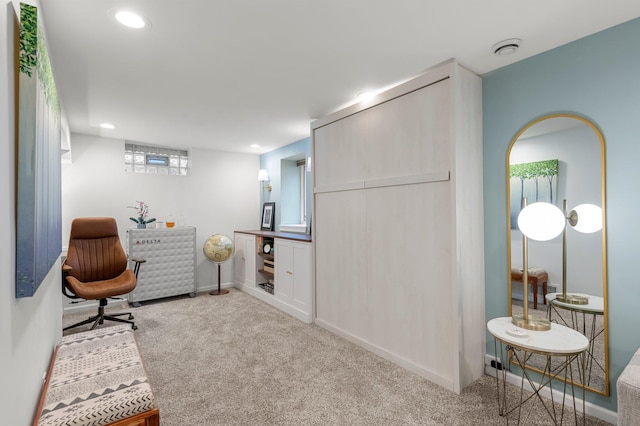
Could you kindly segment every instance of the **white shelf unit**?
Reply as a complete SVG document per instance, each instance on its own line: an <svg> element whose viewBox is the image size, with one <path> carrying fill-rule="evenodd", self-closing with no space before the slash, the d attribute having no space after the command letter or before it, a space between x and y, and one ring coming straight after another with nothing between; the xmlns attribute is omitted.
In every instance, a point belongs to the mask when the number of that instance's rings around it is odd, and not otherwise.
<svg viewBox="0 0 640 426"><path fill-rule="evenodd" d="M312 261L312 248L310 242L292 240L275 236L267 236L273 239L275 248L273 256L262 254L258 240L266 237L251 233L234 232L234 241L236 253L234 257L234 286L306 323L312 323L312 275L311 271ZM273 274L264 270L264 259L272 259L275 265ZM270 281L273 285L273 294L260 285Z"/></svg>

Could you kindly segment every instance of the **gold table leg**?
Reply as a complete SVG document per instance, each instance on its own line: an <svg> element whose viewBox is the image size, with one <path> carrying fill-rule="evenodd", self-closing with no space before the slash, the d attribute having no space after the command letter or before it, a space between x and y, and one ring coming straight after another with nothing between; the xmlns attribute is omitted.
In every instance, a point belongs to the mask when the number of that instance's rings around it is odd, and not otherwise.
<svg viewBox="0 0 640 426"><path fill-rule="evenodd" d="M539 400L553 421L555 425L563 425L568 383L570 382L575 424L579 425L578 413L576 409L576 397L571 364L575 360L582 371L582 377L585 377L586 367L586 351L576 354L565 355L565 361L556 367L552 367L551 359L553 355L546 354L546 362L539 385L534 382L526 368L526 363L534 353L524 351L494 339L494 351L496 375L496 386L499 415L505 417L506 423L509 424L509 416L517 410L517 425L521 424L524 405L535 396ZM516 405L509 407L506 393L507 363L510 358L511 353L522 370L520 396ZM554 396L554 390L551 384L554 379L558 379L564 373L564 384L561 411L557 414ZM582 385L582 424L585 425L586 418L585 411L585 387ZM548 385L551 402L550 406L539 392ZM525 397L524 392L525 378L532 391L531 395ZM533 403L525 414L525 421L530 417L534 408ZM502 370L497 368L501 361ZM500 386L500 376L502 376L502 386Z"/></svg>

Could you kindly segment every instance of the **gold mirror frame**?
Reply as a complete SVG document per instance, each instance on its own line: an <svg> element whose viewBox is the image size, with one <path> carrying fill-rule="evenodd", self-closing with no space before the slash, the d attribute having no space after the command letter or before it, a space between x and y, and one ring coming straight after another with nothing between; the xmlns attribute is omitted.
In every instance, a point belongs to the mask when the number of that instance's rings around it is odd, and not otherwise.
<svg viewBox="0 0 640 426"><path fill-rule="evenodd" d="M589 386L585 386L586 390L606 396L610 395L609 357L608 352L608 314L607 291L607 255L606 232L606 188L605 157L605 142L602 132L591 122L583 117L572 114L552 114L537 119L524 126L511 141L506 154L506 193L507 241L507 260L508 294L509 306L508 310L509 316L513 316L512 307L512 286L511 267L512 263L511 230L511 198L510 175L510 158L514 145L527 130L547 120L559 118L575 119L588 126L596 135L600 143L601 197L601 204L603 216L603 225L601 233L602 241L602 295L604 307L603 319L604 363L604 390L594 388ZM541 373L540 369L527 365L526 368ZM583 386L581 382L577 381L573 383L578 386ZM569 200L577 205L580 200ZM515 363L513 355L510 362ZM575 156L579 160L579 153ZM564 381L560 378L556 380ZM558 291L562 291L561 287Z"/></svg>

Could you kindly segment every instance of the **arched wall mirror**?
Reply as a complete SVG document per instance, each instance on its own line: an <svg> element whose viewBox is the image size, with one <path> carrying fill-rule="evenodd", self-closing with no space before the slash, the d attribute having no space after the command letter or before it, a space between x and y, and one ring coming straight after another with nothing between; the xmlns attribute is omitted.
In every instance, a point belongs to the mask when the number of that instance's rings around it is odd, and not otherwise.
<svg viewBox="0 0 640 426"><path fill-rule="evenodd" d="M508 263L511 269L508 277L509 315L523 315L522 255L522 235L516 223L523 195L529 204L538 201L550 202L562 209L566 199L567 217L574 207L583 204L593 204L602 208L602 229L591 233L576 232L567 220L566 233L548 241L529 241L528 248L529 285L528 290L528 316L540 317L574 328L585 334L591 343L587 352L584 377L576 371L573 381L591 391L609 396L607 304L605 177L605 145L603 136L594 124L581 117L568 114L557 114L538 119L524 127L512 141L507 153L507 203ZM585 297L580 304L562 303L563 281L565 293ZM544 368L545 357L533 355L534 359L526 365L534 370Z"/></svg>

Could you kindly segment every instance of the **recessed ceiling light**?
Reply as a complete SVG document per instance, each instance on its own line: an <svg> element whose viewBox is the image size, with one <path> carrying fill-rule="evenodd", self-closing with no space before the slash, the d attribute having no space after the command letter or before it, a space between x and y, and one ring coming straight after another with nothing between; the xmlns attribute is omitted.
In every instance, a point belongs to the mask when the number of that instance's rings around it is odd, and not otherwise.
<svg viewBox="0 0 640 426"><path fill-rule="evenodd" d="M260 145L256 144L252 144L251 143L250 148L260 148Z"/></svg>
<svg viewBox="0 0 640 426"><path fill-rule="evenodd" d="M150 26L150 22L142 16L133 12L129 11L119 10L121 11L115 11L114 14L115 19L120 23L130 28L141 29Z"/></svg>
<svg viewBox="0 0 640 426"><path fill-rule="evenodd" d="M106 129L115 129L115 126L113 124L109 123L104 123L100 124L100 127Z"/></svg>
<svg viewBox="0 0 640 426"><path fill-rule="evenodd" d="M358 101L363 102L363 101L367 101L371 99L375 96L376 93L373 91L363 91L359 93L358 92L357 97Z"/></svg>
<svg viewBox="0 0 640 426"><path fill-rule="evenodd" d="M507 39L495 44L492 49L495 55L500 56L505 56L510 55L514 53L519 49L521 44L522 44L522 40L515 38L513 39Z"/></svg>

